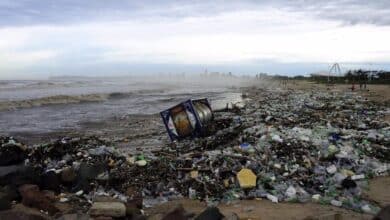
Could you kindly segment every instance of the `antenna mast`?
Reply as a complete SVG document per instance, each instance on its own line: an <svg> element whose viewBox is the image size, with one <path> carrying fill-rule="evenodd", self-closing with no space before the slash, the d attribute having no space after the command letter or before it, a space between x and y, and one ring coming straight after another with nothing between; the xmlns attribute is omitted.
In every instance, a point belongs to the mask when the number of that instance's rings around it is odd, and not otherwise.
<svg viewBox="0 0 390 220"><path fill-rule="evenodd" d="M339 64L338 63L334 63L330 69L328 75L328 83L330 83L330 76L333 72L335 76L341 76L341 69Z"/></svg>

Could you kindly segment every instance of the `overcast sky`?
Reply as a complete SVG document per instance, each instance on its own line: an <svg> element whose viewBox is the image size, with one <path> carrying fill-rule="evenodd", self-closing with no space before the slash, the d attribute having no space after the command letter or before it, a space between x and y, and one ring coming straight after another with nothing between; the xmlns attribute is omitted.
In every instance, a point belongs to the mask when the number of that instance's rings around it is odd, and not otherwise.
<svg viewBox="0 0 390 220"><path fill-rule="evenodd" d="M248 74L263 72L282 74L302 74L327 70L334 62L338 62L344 70L352 68L390 69L390 1L345 0L329 1L308 0L296 1L214 1L144 0L140 1L120 0L16 0L0 0L0 78L4 79L44 77L56 75L98 75L168 73L198 73L204 70Z"/></svg>

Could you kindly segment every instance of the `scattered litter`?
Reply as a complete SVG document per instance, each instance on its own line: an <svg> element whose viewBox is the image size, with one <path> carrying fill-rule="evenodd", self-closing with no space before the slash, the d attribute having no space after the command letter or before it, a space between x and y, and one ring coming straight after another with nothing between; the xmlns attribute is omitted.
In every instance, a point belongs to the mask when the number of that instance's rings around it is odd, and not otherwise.
<svg viewBox="0 0 390 220"><path fill-rule="evenodd" d="M252 98L261 97L258 101L246 103L238 110L229 110L214 112L203 102L199 108L192 102L193 108L189 110L183 104L162 114L172 139L178 141L164 145L161 149L151 152L147 150L130 155L119 151L114 143L99 137L63 138L47 143L27 147L10 137L0 137L0 158L5 158L1 165L0 181L5 184L13 184L12 179L7 177L10 173L28 183L37 184L43 190L50 188L57 193L66 193L58 197L60 202L67 203L80 202L86 211L92 206L95 213L100 213L108 209L113 217L125 215L123 203L139 198L144 206L148 207L163 203L176 198L186 197L203 200L210 204L217 202L230 202L237 199L258 199L265 198L275 203L283 201L307 202L311 200L321 203L375 214L379 210L377 205L363 199L360 193L367 179L377 176L388 175L390 166L390 124L382 120L386 107L345 94L315 91L308 93L297 91L273 91L257 90L258 94ZM105 196L122 202L113 206L95 202ZM198 122L206 129L201 132L195 129Z"/></svg>

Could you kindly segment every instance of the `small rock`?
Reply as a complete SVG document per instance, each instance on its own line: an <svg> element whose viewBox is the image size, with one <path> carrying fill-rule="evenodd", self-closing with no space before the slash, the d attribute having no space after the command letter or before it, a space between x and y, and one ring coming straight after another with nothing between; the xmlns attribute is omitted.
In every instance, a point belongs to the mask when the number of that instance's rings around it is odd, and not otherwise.
<svg viewBox="0 0 390 220"><path fill-rule="evenodd" d="M73 168L71 167L68 167L64 168L61 172L61 180L66 183L71 183L75 181L77 175Z"/></svg>
<svg viewBox="0 0 390 220"><path fill-rule="evenodd" d="M96 202L94 203L93 203L89 211L91 216L101 216L120 217L124 217L126 214L126 207L123 203L117 202Z"/></svg>
<svg viewBox="0 0 390 220"><path fill-rule="evenodd" d="M60 190L60 178L56 172L54 171L50 171L45 173L42 175L42 183L41 185L42 189L52 190L56 192L59 192Z"/></svg>
<svg viewBox="0 0 390 220"><path fill-rule="evenodd" d="M125 195L129 197L140 197L142 193L138 191L137 190L136 188L132 187L128 187L126 190L126 191Z"/></svg>
<svg viewBox="0 0 390 220"><path fill-rule="evenodd" d="M89 164L85 162L81 163L78 171L77 179L77 183L75 189L76 190L82 190L85 192L89 192L91 188L91 180L95 179L99 174L106 170L106 166L102 163L97 162L93 164Z"/></svg>
<svg viewBox="0 0 390 220"><path fill-rule="evenodd" d="M8 209L12 208L11 207L11 200L9 199L5 193L0 193L0 211Z"/></svg>
<svg viewBox="0 0 390 220"><path fill-rule="evenodd" d="M4 177L9 174L15 173L21 171L23 171L25 167L23 164L19 164L19 165L2 166L0 166L0 177Z"/></svg>
<svg viewBox="0 0 390 220"><path fill-rule="evenodd" d="M138 207L131 205L133 204L126 203L126 216L131 217L129 218L134 218L136 216L141 215L141 210L137 208Z"/></svg>
<svg viewBox="0 0 390 220"><path fill-rule="evenodd" d="M224 220L239 220L240 219L238 215L235 213L228 213L227 215L226 213Z"/></svg>
<svg viewBox="0 0 390 220"><path fill-rule="evenodd" d="M134 199L126 202L126 214L127 216L133 218L131 219L135 219L136 216L140 216L142 213L141 214L142 204L142 198L140 199Z"/></svg>
<svg viewBox="0 0 390 220"><path fill-rule="evenodd" d="M3 187L0 187L0 195L4 195L4 197L9 199L11 201L15 200L19 200L20 198L20 196L17 187L13 185L7 185Z"/></svg>
<svg viewBox="0 0 390 220"><path fill-rule="evenodd" d="M103 172L106 171L106 165L100 162L97 162L93 164L89 164L84 162L82 164L81 162L78 172L78 178L84 180L91 180L96 178L97 176L98 175Z"/></svg>
<svg viewBox="0 0 390 220"><path fill-rule="evenodd" d="M56 200L55 192L48 190L42 190L42 194L48 198L49 200L54 201Z"/></svg>
<svg viewBox="0 0 390 220"><path fill-rule="evenodd" d="M23 161L27 156L26 148L20 144L15 142L11 139L9 142L0 146L0 166L4 166L17 164Z"/></svg>
<svg viewBox="0 0 390 220"><path fill-rule="evenodd" d="M50 216L45 215L38 210L27 207L22 205L23 204L17 204L13 209L2 211L0 213L0 219L3 220L51 220L52 218L48 217Z"/></svg>
<svg viewBox="0 0 390 220"><path fill-rule="evenodd" d="M209 207L196 217L195 220L221 220L225 217L224 216L217 207Z"/></svg>
<svg viewBox="0 0 390 220"><path fill-rule="evenodd" d="M141 198L133 198L132 200L128 200L127 202L127 206L131 206L130 205L135 207L139 209L142 209L143 207L143 199Z"/></svg>
<svg viewBox="0 0 390 220"><path fill-rule="evenodd" d="M348 178L345 178L342 182L341 184L343 188L347 189L352 188L358 187L357 186L357 185L355 181Z"/></svg>
<svg viewBox="0 0 390 220"><path fill-rule="evenodd" d="M41 172L40 174L39 170L32 167L21 164L21 165L2 166L0 166L0 184L3 185L7 185L20 186L29 183L38 183L41 181L40 178Z"/></svg>
<svg viewBox="0 0 390 220"><path fill-rule="evenodd" d="M180 205L167 213L161 220L169 220L173 219L178 220L186 220L190 219L188 218L185 210L184 210L183 206Z"/></svg>
<svg viewBox="0 0 390 220"><path fill-rule="evenodd" d="M374 220L386 220L390 219L390 205L385 206L387 207L382 208L378 214L372 219Z"/></svg>
<svg viewBox="0 0 390 220"><path fill-rule="evenodd" d="M36 185L30 184L27 184L23 185L19 187L19 191L23 197L23 193L24 194L30 191L39 191L39 187Z"/></svg>
<svg viewBox="0 0 390 220"><path fill-rule="evenodd" d="M39 191L39 187L35 185L24 185L19 188L19 191L22 197L22 204L42 210L47 211L52 215L58 212L59 211L53 204L51 200L46 197L43 193Z"/></svg>

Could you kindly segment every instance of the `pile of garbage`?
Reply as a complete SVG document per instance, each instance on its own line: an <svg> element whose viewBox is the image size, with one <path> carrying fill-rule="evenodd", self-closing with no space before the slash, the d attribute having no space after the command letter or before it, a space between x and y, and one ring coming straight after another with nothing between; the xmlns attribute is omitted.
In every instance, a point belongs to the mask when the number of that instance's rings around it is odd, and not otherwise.
<svg viewBox="0 0 390 220"><path fill-rule="evenodd" d="M380 209L377 205L362 198L362 191L368 187L368 179L382 175L389 175L390 167L390 124L381 119L390 112L388 107L373 103L353 94L345 94L325 92L269 91L259 89L250 92L245 108L214 112L214 122L210 127L207 137L185 140L168 144L158 151L124 154L111 143L98 137L72 138L65 138L49 143L33 146L26 146L9 137L0 137L0 184L3 188L0 192L0 206L8 200L25 200L26 189L35 192L49 190L54 193L56 201L74 204L80 210L107 214L107 204L98 204L102 197L110 197L116 199L114 217L126 216L127 204L134 204L139 209L182 197L207 201L211 205L220 202L228 203L234 200L264 198L276 203L284 201L293 202L317 202L374 214ZM47 204L36 208L48 211L51 215L59 210Z"/></svg>

